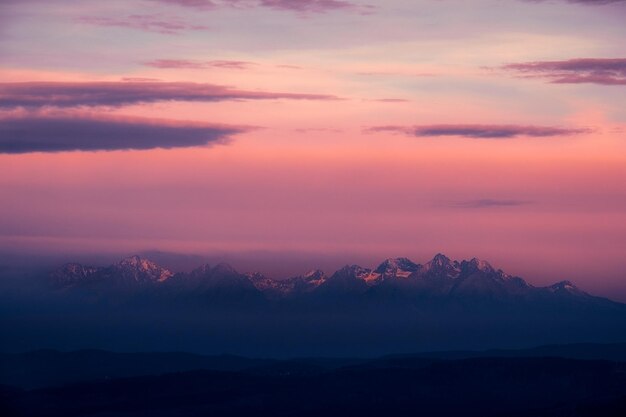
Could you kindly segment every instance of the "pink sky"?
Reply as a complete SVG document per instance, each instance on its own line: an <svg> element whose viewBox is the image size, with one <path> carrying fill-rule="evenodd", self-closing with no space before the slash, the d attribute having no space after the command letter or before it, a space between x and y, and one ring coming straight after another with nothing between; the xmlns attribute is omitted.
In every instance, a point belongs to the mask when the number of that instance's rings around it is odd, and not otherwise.
<svg viewBox="0 0 626 417"><path fill-rule="evenodd" d="M626 37L626 2L489 0L465 1L176 1L154 0L87 2L24 0L0 4L0 196L0 252L75 255L94 253L128 254L149 250L206 255L256 252L309 254L329 268L355 261L373 264L387 257L406 256L422 263L439 251L456 258L480 257L537 285L570 278L588 290L626 300L626 278L622 265L626 252ZM259 261L258 268L281 277L309 267L303 263L286 269Z"/></svg>

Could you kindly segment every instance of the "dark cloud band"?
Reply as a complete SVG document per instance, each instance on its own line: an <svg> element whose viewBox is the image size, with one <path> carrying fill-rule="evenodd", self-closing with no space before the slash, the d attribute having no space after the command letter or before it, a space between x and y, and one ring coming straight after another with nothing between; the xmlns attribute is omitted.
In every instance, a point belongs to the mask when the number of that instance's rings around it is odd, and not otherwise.
<svg viewBox="0 0 626 417"><path fill-rule="evenodd" d="M212 84L160 82L151 82L87 82L83 83L63 82L42 82L0 83L0 108L12 108L19 107L34 108L48 106L63 108L85 106L111 106L115 107L143 103L149 103L165 101L177 101L210 102L240 100L275 100L279 99L302 100L338 100L336 96L316 94L283 93L240 90Z"/></svg>
<svg viewBox="0 0 626 417"><path fill-rule="evenodd" d="M23 116L0 118L0 153L12 154L38 152L83 151L140 150L159 148L173 148L201 146L225 142L233 135L249 130L249 128L156 120L131 118L106 118L77 115L27 115Z"/></svg>
<svg viewBox="0 0 626 417"><path fill-rule="evenodd" d="M626 0L562 0L568 3L586 5L595 6L608 5L622 3L626 3ZM548 0L522 0L524 1L534 3L542 3L550 1Z"/></svg>
<svg viewBox="0 0 626 417"><path fill-rule="evenodd" d="M569 84L589 83L607 85L626 85L626 58L601 59L593 58L579 58L570 60L554 61L546 61L528 62L507 64L502 67L504 70L514 72L521 76L545 79L552 83Z"/></svg>
<svg viewBox="0 0 626 417"><path fill-rule="evenodd" d="M543 137L564 136L585 133L589 131L588 129L578 129L543 126L501 125L446 124L441 124L439 125L401 126L380 126L367 129L368 132L395 132L420 137L440 137L451 136L482 139L508 139L518 137Z"/></svg>
<svg viewBox="0 0 626 417"><path fill-rule="evenodd" d="M574 3L590 5L605 5L609 4L622 3L626 2L626 0L565 0L570 3Z"/></svg>

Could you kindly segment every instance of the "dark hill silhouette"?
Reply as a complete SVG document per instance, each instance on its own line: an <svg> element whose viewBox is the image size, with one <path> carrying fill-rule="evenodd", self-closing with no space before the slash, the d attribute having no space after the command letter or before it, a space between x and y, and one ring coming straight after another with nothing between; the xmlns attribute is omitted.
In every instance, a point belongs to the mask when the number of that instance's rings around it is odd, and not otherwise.
<svg viewBox="0 0 626 417"><path fill-rule="evenodd" d="M577 416L612 417L623 416L626 409L626 364L607 361L586 361L558 358L474 358L448 361L439 361L417 367L405 366L400 363L384 366L364 368L342 368L310 374L304 373L265 374L252 372L199 371L121 379L29 391L4 393L3 402L6 416L31 416L68 417L94 415L103 416L185 416L204 415L237 416L262 415L285 416L355 415L362 416L413 416L417 415L486 417L497 416L535 417L540 416Z"/></svg>

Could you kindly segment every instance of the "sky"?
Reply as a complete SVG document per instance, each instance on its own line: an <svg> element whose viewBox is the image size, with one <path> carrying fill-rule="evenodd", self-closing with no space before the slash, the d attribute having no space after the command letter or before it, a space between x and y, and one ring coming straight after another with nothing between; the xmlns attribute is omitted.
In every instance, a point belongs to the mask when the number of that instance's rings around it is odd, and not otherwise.
<svg viewBox="0 0 626 417"><path fill-rule="evenodd" d="M0 252L6 256L55 256L78 259L90 255L122 256L144 251L229 258L239 269L255 269L280 278L317 266L329 270L352 262L372 267L384 258L406 256L422 264L440 251L455 259L479 257L538 286L569 278L584 289L626 301L626 41L626 0L113 0L109 1L1 0L0 13Z"/></svg>

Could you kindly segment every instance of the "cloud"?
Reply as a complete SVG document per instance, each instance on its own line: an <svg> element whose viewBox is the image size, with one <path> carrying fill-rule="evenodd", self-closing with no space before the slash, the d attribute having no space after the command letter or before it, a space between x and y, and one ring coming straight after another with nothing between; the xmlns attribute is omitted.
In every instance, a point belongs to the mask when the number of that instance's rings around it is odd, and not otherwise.
<svg viewBox="0 0 626 417"><path fill-rule="evenodd" d="M160 2L172 4L186 7L190 7L202 9L212 9L216 7L215 1L209 0L156 0Z"/></svg>
<svg viewBox="0 0 626 417"><path fill-rule="evenodd" d="M343 133L344 131L343 129L333 128L299 128L294 130L295 131L299 133L305 134L312 133Z"/></svg>
<svg viewBox="0 0 626 417"><path fill-rule="evenodd" d="M449 205L453 207L464 208L482 208L505 207L513 207L527 205L531 203L529 201L509 199L493 199L488 198L484 199L480 199L454 202Z"/></svg>
<svg viewBox="0 0 626 417"><path fill-rule="evenodd" d="M0 118L0 153L12 154L38 152L84 151L139 150L159 148L173 148L201 146L226 142L233 135L244 132L250 129L245 127L214 125L184 122L135 118L106 118L89 115L65 114L28 114Z"/></svg>
<svg viewBox="0 0 626 417"><path fill-rule="evenodd" d="M154 82L159 81L161 80L157 78L137 77L123 77L122 76L121 81L130 82Z"/></svg>
<svg viewBox="0 0 626 417"><path fill-rule="evenodd" d="M12 108L19 107L34 108L48 106L63 108L85 106L111 106L116 107L140 103L149 103L167 101L179 101L212 102L234 100L273 100L280 99L303 100L340 100L335 96L329 95L252 91L240 90L228 87L210 84L179 82L154 82L146 81L138 82L131 81L127 82L40 82L0 83L0 108Z"/></svg>
<svg viewBox="0 0 626 417"><path fill-rule="evenodd" d="M198 31L207 30L209 27L202 25L193 25L172 17L166 17L158 15L152 15L134 14L124 17L86 16L76 17L76 21L80 23L104 27L117 27L135 29L144 31L170 35L175 35L185 31Z"/></svg>
<svg viewBox="0 0 626 417"><path fill-rule="evenodd" d="M337 10L358 10L362 12L372 9L372 6L366 6L358 5L350 1L342 0L155 0L164 3L173 4L186 7L191 7L199 9L212 9L223 6L248 7L246 8L260 7L278 10L284 10L299 13L324 13Z"/></svg>
<svg viewBox="0 0 626 417"><path fill-rule="evenodd" d="M489 125L467 124L438 124L440 125L399 126L381 126L368 128L366 131L371 133L376 132L395 132L420 137L434 137L451 136L482 139L508 139L518 137L546 137L570 135L585 133L589 132L589 129L580 129L543 126L513 125Z"/></svg>
<svg viewBox="0 0 626 417"><path fill-rule="evenodd" d="M574 59L557 61L542 61L519 63L513 63L502 66L501 68L508 71L516 72L522 76L536 78L543 78L552 83L572 84L583 83L590 83L606 85L626 85L626 58L601 59L595 58L578 58Z"/></svg>
<svg viewBox="0 0 626 417"><path fill-rule="evenodd" d="M171 59L160 59L152 61L144 62L143 65L155 68L166 69L209 69L213 68L230 69L242 70L249 69L257 64L247 61L225 60L195 61L191 60Z"/></svg>
<svg viewBox="0 0 626 417"><path fill-rule="evenodd" d="M347 1L337 0L260 0L260 5L264 7L302 12L315 12L317 13L340 9L349 9L357 7L354 4Z"/></svg>
<svg viewBox="0 0 626 417"><path fill-rule="evenodd" d="M626 2L626 0L565 0L570 3L575 3L589 5L602 5ZM544 0L530 0L533 1L546 1Z"/></svg>
<svg viewBox="0 0 626 417"><path fill-rule="evenodd" d="M380 98L378 99L372 99L368 101L371 101L385 103L404 103L411 102L411 100L400 98Z"/></svg>

